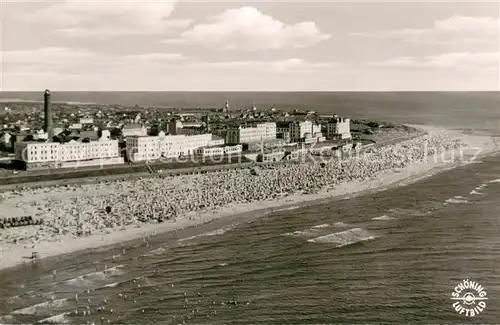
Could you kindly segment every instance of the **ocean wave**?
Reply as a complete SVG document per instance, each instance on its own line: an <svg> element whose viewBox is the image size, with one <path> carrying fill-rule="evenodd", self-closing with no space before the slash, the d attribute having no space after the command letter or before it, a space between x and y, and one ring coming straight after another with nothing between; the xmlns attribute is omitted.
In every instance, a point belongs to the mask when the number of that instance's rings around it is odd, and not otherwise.
<svg viewBox="0 0 500 325"><path fill-rule="evenodd" d="M484 195L484 193L477 192L476 190L473 190L468 194L473 195Z"/></svg>
<svg viewBox="0 0 500 325"><path fill-rule="evenodd" d="M287 211L299 209L301 207L297 206L293 206L291 207L283 208L274 210L273 212Z"/></svg>
<svg viewBox="0 0 500 325"><path fill-rule="evenodd" d="M20 296L18 295L14 295L16 296L12 296L7 299L7 303L11 304L16 302L17 301L21 300ZM1 325L1 321L0 323Z"/></svg>
<svg viewBox="0 0 500 325"><path fill-rule="evenodd" d="M12 314L17 315L42 315L42 316L46 315L50 315L53 311L52 309L57 308L61 308L67 305L68 299L65 298L61 299L47 301L37 304L13 311Z"/></svg>
<svg viewBox="0 0 500 325"><path fill-rule="evenodd" d="M117 282L113 282L115 283L112 283L104 285L104 287L113 288L119 285L119 283Z"/></svg>
<svg viewBox="0 0 500 325"><path fill-rule="evenodd" d="M337 222L333 224L333 226L338 227L349 227L349 225L343 222Z"/></svg>
<svg viewBox="0 0 500 325"><path fill-rule="evenodd" d="M67 313L63 313L61 314L55 315L41 320L37 323L40 324L69 324L70 322L70 320L65 316L69 315Z"/></svg>
<svg viewBox="0 0 500 325"><path fill-rule="evenodd" d="M317 233L313 230L311 229L308 229L304 230L300 230L288 233L281 234L284 236L294 236L298 237L311 236L316 234Z"/></svg>
<svg viewBox="0 0 500 325"><path fill-rule="evenodd" d="M372 218L372 220L385 221L393 220L396 219L396 218L385 215L383 215L381 216Z"/></svg>
<svg viewBox="0 0 500 325"><path fill-rule="evenodd" d="M14 316L10 315L2 315L4 316L0 316L0 324L8 324L13 322L14 320Z"/></svg>
<svg viewBox="0 0 500 325"><path fill-rule="evenodd" d="M451 198L446 200L445 203L458 204L465 204L469 203L468 201L464 199L460 199L455 197L456 198Z"/></svg>
<svg viewBox="0 0 500 325"><path fill-rule="evenodd" d="M160 255L166 252L168 250L164 247L160 247L153 250L152 250L145 254L142 255L146 257L148 256L151 256Z"/></svg>
<svg viewBox="0 0 500 325"><path fill-rule="evenodd" d="M413 216L417 217L429 215L431 213L428 211L424 212L419 210L411 209L393 208L388 210L391 214L395 214L399 216Z"/></svg>
<svg viewBox="0 0 500 325"><path fill-rule="evenodd" d="M87 279L84 278L84 276L80 276L75 278L74 278L64 281L64 283L69 285L76 286L87 286L91 284L92 282L91 280Z"/></svg>
<svg viewBox="0 0 500 325"><path fill-rule="evenodd" d="M484 184L484 183L480 185L475 188L475 190L479 190L483 189L483 188L488 186L488 184Z"/></svg>
<svg viewBox="0 0 500 325"><path fill-rule="evenodd" d="M487 183L500 183L500 179L493 179L495 180L491 180Z"/></svg>
<svg viewBox="0 0 500 325"><path fill-rule="evenodd" d="M314 229L318 229L330 227L330 224L318 224L320 225L316 225L310 228Z"/></svg>
<svg viewBox="0 0 500 325"><path fill-rule="evenodd" d="M212 231L189 237L179 239L178 241L181 242L188 241L202 237L214 236L226 234L225 233L228 231L234 228L232 227L228 227L226 228L222 228Z"/></svg>
<svg viewBox="0 0 500 325"><path fill-rule="evenodd" d="M308 242L317 243L321 243L336 244L336 247L341 247L365 241L371 240L376 238L376 236L368 231L362 228L353 228L348 230L340 232L330 234L312 239L308 240Z"/></svg>
<svg viewBox="0 0 500 325"><path fill-rule="evenodd" d="M109 278L109 277L121 275L125 272L123 271L124 265L118 265L111 268L105 269L107 270L93 272L83 275L64 281L64 283L74 286L87 286L91 285L94 281L105 280Z"/></svg>

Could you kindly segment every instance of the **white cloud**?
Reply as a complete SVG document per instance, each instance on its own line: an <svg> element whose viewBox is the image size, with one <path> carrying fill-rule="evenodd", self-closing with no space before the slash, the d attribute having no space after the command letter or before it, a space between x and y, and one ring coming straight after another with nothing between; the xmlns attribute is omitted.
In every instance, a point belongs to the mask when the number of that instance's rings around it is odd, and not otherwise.
<svg viewBox="0 0 500 325"><path fill-rule="evenodd" d="M22 19L26 22L48 24L55 27L55 32L71 37L127 35L138 34L150 34L155 33L162 34L176 28L186 28L191 24L191 20L167 20L174 10L177 0L148 1L130 0L126 1L122 0L90 1L74 0L67 0L63 2L49 2L48 6L23 15Z"/></svg>
<svg viewBox="0 0 500 325"><path fill-rule="evenodd" d="M368 65L382 67L406 68L419 69L432 68L436 69L473 70L484 71L481 69L499 69L499 64L500 56L498 52L478 52L474 53L466 52L457 52L453 53L446 53L437 55L421 57L405 57L393 59L385 61L368 63Z"/></svg>
<svg viewBox="0 0 500 325"><path fill-rule="evenodd" d="M32 50L21 50L3 51L2 65L4 72L11 72L22 73L27 72L44 73L55 72L53 73L81 74L93 71L100 72L104 75L108 72L113 71L116 73L133 69L155 70L164 65L174 65L178 62L189 58L181 54L173 53L158 53L119 55L105 54L97 54L84 49L74 49L62 47L51 47Z"/></svg>
<svg viewBox="0 0 500 325"><path fill-rule="evenodd" d="M450 18L434 22L434 29L439 31L462 32L466 32L470 31L482 33L497 35L500 28L500 19L491 17L473 17L455 16L450 17Z"/></svg>
<svg viewBox="0 0 500 325"><path fill-rule="evenodd" d="M190 29L182 33L180 38L176 39L168 39L163 42L172 43L186 43L205 44L219 46L224 49L237 49L254 50L277 49L288 47L308 47L330 38L330 35L322 33L318 28L314 22L302 22L294 24L286 24L262 13L257 9L253 7L242 7L237 9L230 9L218 15L211 18L209 23L196 25Z"/></svg>
<svg viewBox="0 0 500 325"><path fill-rule="evenodd" d="M410 42L424 42L448 44L453 43L489 43L498 42L499 31L500 27L500 19L491 17L478 17L452 16L452 17L434 22L432 27L421 29L384 30L373 33L355 32L349 34L352 36L358 36L385 39L399 39Z"/></svg>
<svg viewBox="0 0 500 325"><path fill-rule="evenodd" d="M236 71L241 70L246 71L270 73L296 73L325 71L337 66L337 64L332 62L310 62L297 58L290 58L290 59L267 61L240 61L218 62L194 62L189 65L190 67L200 69L206 69L229 70Z"/></svg>
<svg viewBox="0 0 500 325"><path fill-rule="evenodd" d="M244 72L242 73L258 72L267 74L320 72L335 67L335 63L325 62L310 62L297 58L269 61L237 61L217 62L197 61L178 53L157 53L116 55L101 53L94 53L84 49L75 49L60 47L53 47L33 50L16 50L3 52L3 70L7 73L49 73L72 74L101 73L103 77L107 74L116 74L125 76L141 74L154 74L169 73L181 74L187 71L193 74L197 71L220 71L230 73Z"/></svg>

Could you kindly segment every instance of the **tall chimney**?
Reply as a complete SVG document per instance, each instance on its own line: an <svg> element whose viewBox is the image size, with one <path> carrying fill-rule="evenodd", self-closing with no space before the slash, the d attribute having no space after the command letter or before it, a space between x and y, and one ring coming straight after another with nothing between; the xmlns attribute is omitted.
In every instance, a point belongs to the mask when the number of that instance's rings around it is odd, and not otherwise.
<svg viewBox="0 0 500 325"><path fill-rule="evenodd" d="M47 89L44 94L44 130L48 135L48 142L52 141L53 134L52 123L52 114L50 104L51 106L50 99L50 91Z"/></svg>

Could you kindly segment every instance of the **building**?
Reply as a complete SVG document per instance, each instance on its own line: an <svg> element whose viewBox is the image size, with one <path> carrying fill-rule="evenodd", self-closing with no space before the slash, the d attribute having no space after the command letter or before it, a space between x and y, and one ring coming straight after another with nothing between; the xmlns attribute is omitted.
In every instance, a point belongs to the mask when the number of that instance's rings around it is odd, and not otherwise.
<svg viewBox="0 0 500 325"><path fill-rule="evenodd" d="M182 126L182 122L175 118L172 118L167 124L166 122L166 127L165 132L166 132L171 135L177 135L177 130L181 128Z"/></svg>
<svg viewBox="0 0 500 325"><path fill-rule="evenodd" d="M276 123L277 125L277 133L289 133L290 131L290 127L289 127L291 122L289 121L280 121Z"/></svg>
<svg viewBox="0 0 500 325"><path fill-rule="evenodd" d="M257 162L274 162L281 161L285 156L285 152L283 151L271 151L273 152L262 153L264 154L261 153L257 155Z"/></svg>
<svg viewBox="0 0 500 325"><path fill-rule="evenodd" d="M197 135L206 133L206 127L204 127L203 123L199 122L183 122L173 117L166 125L166 132L171 135L177 135L181 134L188 135Z"/></svg>
<svg viewBox="0 0 500 325"><path fill-rule="evenodd" d="M289 124L289 129L291 141L300 141L307 137L317 137L317 133L321 134L321 125L316 124L311 121L294 121Z"/></svg>
<svg viewBox="0 0 500 325"><path fill-rule="evenodd" d="M79 124L81 124L83 126L88 126L88 125L92 126L94 123L94 122L93 118L89 117L85 118L80 118L79 120Z"/></svg>
<svg viewBox="0 0 500 325"><path fill-rule="evenodd" d="M121 132L123 137L138 136L147 136L147 129L143 126L139 124L127 124L122 126Z"/></svg>
<svg viewBox="0 0 500 325"><path fill-rule="evenodd" d="M71 124L68 128L70 130L82 130L83 127L81 123L75 123Z"/></svg>
<svg viewBox="0 0 500 325"><path fill-rule="evenodd" d="M326 127L326 138L328 139L339 140L350 139L352 138L350 130L350 118L343 118L335 116L332 119L328 120Z"/></svg>
<svg viewBox="0 0 500 325"><path fill-rule="evenodd" d="M9 149L12 147L12 135L8 132L0 132L0 148L4 148Z"/></svg>
<svg viewBox="0 0 500 325"><path fill-rule="evenodd" d="M275 140L277 131L276 124L275 122L266 122L247 127L240 126L237 128L228 129L226 135L226 143L231 144L251 143L264 141Z"/></svg>
<svg viewBox="0 0 500 325"><path fill-rule="evenodd" d="M156 160L160 158L176 158L195 154L197 149L203 147L219 146L224 144L224 139L218 137L211 134L189 135L167 135L163 132L160 132L158 136L131 136L126 138L126 145L127 155L130 161L136 162L139 161L149 161Z"/></svg>
<svg viewBox="0 0 500 325"><path fill-rule="evenodd" d="M286 131L288 132L278 132L277 135L277 139L281 139L286 143L292 142L291 141L291 139L290 132Z"/></svg>
<svg viewBox="0 0 500 325"><path fill-rule="evenodd" d="M221 146L205 147L196 149L196 153L201 156L204 157L213 156L234 155L241 154L242 152L242 145L235 145L231 146Z"/></svg>
<svg viewBox="0 0 500 325"><path fill-rule="evenodd" d="M45 141L49 140L48 137L48 133L47 133L42 130L35 130L32 135L33 135L33 139L37 141L40 140L45 140Z"/></svg>
<svg viewBox="0 0 500 325"><path fill-rule="evenodd" d="M289 141L294 142L304 142L306 138L309 139L315 139L320 142L323 137L320 124L315 124L314 122L305 120L307 121L298 121L278 122L277 131L280 135L281 138L289 139Z"/></svg>
<svg viewBox="0 0 500 325"><path fill-rule="evenodd" d="M97 141L89 141L85 142L72 140L66 143L50 142L19 142L15 143L14 150L15 159L20 162L24 163L26 169L66 168L71 167L93 166L123 163L123 159L120 155L118 141L102 138Z"/></svg>
<svg viewBox="0 0 500 325"><path fill-rule="evenodd" d="M315 133L314 135L310 133L305 133L305 136L302 138L300 138L299 142L307 144L317 143L318 142L322 142L326 141L326 137L324 137L322 133Z"/></svg>

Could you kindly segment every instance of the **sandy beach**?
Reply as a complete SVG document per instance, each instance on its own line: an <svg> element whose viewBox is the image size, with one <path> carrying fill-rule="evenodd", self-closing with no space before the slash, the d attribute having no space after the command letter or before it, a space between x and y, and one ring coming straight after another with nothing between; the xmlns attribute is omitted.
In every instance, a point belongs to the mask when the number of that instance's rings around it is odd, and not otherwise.
<svg viewBox="0 0 500 325"><path fill-rule="evenodd" d="M0 218L27 217L44 220L44 224L0 229L0 269L31 262L32 253L37 252L41 258L60 255L86 249L101 247L203 224L213 220L253 211L257 214L327 199L355 195L410 183L446 169L453 168L462 164L480 161L480 157L499 149L491 136L473 135L432 127L414 126L424 130L427 134L414 139L376 149L370 153L343 159L329 159L298 164L261 167L254 173L247 169L223 171L211 174L189 175L107 182L99 184L71 185L64 187L50 187L0 193Z"/></svg>

